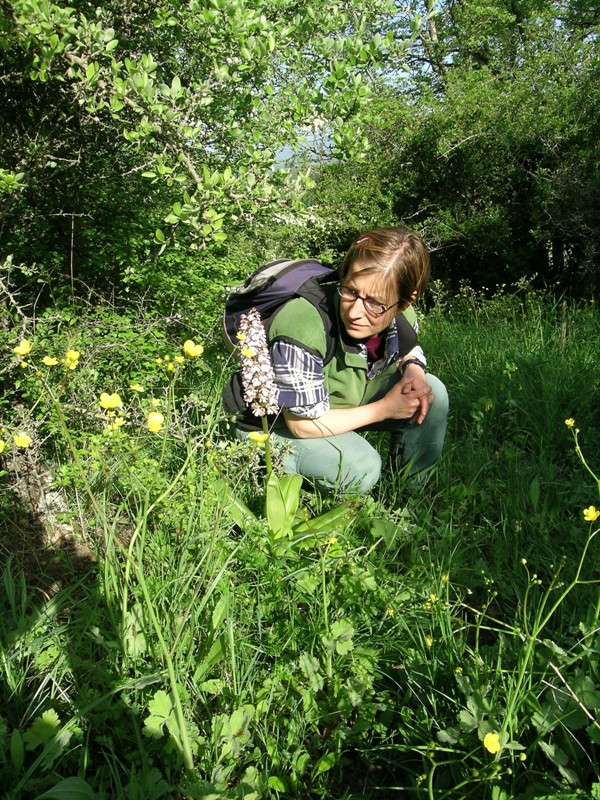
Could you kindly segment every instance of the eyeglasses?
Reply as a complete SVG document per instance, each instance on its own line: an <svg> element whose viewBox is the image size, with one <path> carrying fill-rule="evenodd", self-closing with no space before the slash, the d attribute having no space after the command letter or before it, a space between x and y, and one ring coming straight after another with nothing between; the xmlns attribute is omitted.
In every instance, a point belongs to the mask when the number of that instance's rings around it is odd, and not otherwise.
<svg viewBox="0 0 600 800"><path fill-rule="evenodd" d="M374 318L378 318L395 306L398 305L399 301L394 303L387 307L380 303L370 298L363 297L354 290L339 283L335 286L342 300L353 303L360 299L362 301L365 311Z"/></svg>

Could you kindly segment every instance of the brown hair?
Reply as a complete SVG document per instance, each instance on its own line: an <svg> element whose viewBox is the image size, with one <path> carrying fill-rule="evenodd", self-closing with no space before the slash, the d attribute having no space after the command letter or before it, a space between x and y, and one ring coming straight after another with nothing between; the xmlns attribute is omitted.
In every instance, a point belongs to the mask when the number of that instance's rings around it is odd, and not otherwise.
<svg viewBox="0 0 600 800"><path fill-rule="evenodd" d="M342 281L354 267L371 273L380 273L382 277L397 289L400 305L408 305L423 295L428 283L430 271L429 252L424 242L416 233L405 227L393 227L368 230L359 236L349 248L338 270Z"/></svg>

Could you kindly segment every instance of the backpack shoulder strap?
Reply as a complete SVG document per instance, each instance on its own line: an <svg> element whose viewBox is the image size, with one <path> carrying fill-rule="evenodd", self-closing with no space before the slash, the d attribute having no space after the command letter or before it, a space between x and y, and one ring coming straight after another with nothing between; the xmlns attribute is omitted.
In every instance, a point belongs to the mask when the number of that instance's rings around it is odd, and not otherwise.
<svg viewBox="0 0 600 800"><path fill-rule="evenodd" d="M332 360L337 346L337 335L338 327L334 301L336 277L336 273L330 270L330 274L309 280L300 289L297 297L289 301L274 315L269 327L269 338L273 340L279 338L300 344L318 353L323 359L324 366Z"/></svg>
<svg viewBox="0 0 600 800"><path fill-rule="evenodd" d="M396 322L399 344L399 349L400 357L403 357L413 349L419 342L417 333L414 327L414 322L416 319L416 315L412 307L410 307L396 317ZM405 313L412 310L412 315Z"/></svg>

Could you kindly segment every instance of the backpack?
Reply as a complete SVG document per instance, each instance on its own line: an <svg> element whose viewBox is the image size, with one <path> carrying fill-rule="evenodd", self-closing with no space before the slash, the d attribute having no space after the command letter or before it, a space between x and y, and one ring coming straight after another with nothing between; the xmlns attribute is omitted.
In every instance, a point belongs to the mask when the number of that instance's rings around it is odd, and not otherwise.
<svg viewBox="0 0 600 800"><path fill-rule="evenodd" d="M336 271L312 259L291 260L279 258L259 268L248 277L244 283L232 289L226 299L222 322L222 335L224 343L229 352L233 352L240 346L237 337L241 316L254 307L258 310L267 335L272 321L277 313L290 299L301 297L309 301L319 312L322 319L326 336L326 349L324 365L330 362L336 350L335 321L332 312L332 297L339 279ZM224 409L231 414L246 411L240 374L236 372L225 387L223 394Z"/></svg>

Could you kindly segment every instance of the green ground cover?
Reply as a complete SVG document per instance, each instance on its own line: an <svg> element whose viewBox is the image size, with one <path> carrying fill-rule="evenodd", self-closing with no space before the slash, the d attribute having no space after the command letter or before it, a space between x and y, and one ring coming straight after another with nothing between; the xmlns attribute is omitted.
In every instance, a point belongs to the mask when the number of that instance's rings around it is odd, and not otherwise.
<svg viewBox="0 0 600 800"><path fill-rule="evenodd" d="M484 298L465 287L452 298L434 284L429 309L423 311L422 337L433 371L446 382L452 401L446 454L430 481L418 492L388 480L369 498L317 498L278 473L277 457L267 480L263 445L232 442L218 400L228 366L216 339L179 318L163 319L141 311L118 313L109 307L52 310L34 321L16 318L0 332L3 355L2 438L0 649L4 678L0 690L0 783L6 798L345 798L502 799L600 798L600 596L598 591L600 435L598 356L600 316L594 303L560 304L522 284Z"/></svg>

